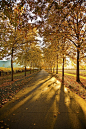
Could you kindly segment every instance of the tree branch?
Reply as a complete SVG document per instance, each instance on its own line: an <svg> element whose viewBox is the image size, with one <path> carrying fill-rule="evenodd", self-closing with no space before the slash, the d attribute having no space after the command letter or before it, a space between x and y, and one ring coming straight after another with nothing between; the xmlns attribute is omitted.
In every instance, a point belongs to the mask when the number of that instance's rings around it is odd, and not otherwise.
<svg viewBox="0 0 86 129"><path fill-rule="evenodd" d="M77 47L78 47L75 42L68 37L67 38Z"/></svg>

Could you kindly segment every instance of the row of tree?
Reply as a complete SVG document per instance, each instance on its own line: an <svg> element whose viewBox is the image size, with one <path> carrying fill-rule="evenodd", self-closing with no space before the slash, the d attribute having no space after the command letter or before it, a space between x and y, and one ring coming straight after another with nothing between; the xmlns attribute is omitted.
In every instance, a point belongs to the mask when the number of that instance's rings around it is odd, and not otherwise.
<svg viewBox="0 0 86 129"><path fill-rule="evenodd" d="M27 12L24 6L19 6L16 2L12 1L2 1L1 23L1 27L0 48L0 59L3 59L4 57L11 58L11 70L12 76L11 80L13 81L13 62L15 61L21 65L23 65L25 68L25 77L26 75L26 67L29 66L30 68L31 69L33 67L34 70L34 67L39 68L41 65L41 51L39 47L38 48L37 38L36 40L37 35L36 26L35 28L32 24L28 23L28 15L26 15ZM31 70L30 71L31 74Z"/></svg>
<svg viewBox="0 0 86 129"><path fill-rule="evenodd" d="M73 59L75 59L77 65L76 70L76 81L79 82L80 82L79 70L80 62L80 61L83 62L84 60L86 64L86 30L86 10L85 1L83 0L76 0L78 1L70 0L58 1L52 0L54 1L49 1L49 3L47 9L47 13L46 18L44 22L46 24L42 24L42 28L40 30L41 35L44 37L44 41L46 46L47 46L47 49L44 50L47 51L49 51L51 47L52 51L48 54L48 58L45 51L45 57L48 67L49 66L52 67L52 63L54 63L53 66L54 68L56 59L57 61L57 74L58 72L58 58L62 58L63 61L62 66L62 71L63 83L64 81L64 59L68 56ZM56 53L54 55L56 56L51 56L51 52L52 52ZM51 57L48 59L49 55ZM57 59L54 58L58 57L57 58ZM51 63L51 66L50 65Z"/></svg>
<svg viewBox="0 0 86 129"><path fill-rule="evenodd" d="M85 14L86 16L86 10L85 1L83 0L53 0L23 0L18 1L10 0L8 1L4 0L1 2L2 16L1 25L2 29L1 40L1 59L5 56L11 55L11 67L13 72L13 66L12 64L13 60L13 56L16 55L18 62L24 63L26 68L26 64L29 64L29 66L36 66L40 65L41 54L38 53L41 53L40 49L36 47L38 42L37 38L38 34L43 38L43 42L44 46L43 51L43 58L45 67L48 67L49 69L53 67L54 68L57 61L57 68L56 72L58 73L58 64L62 62L62 69L63 67L62 74L64 78L64 61L67 56L74 60L75 59L77 65L76 69L76 82L80 82L79 72L79 68L80 62L86 61L86 41L85 43L86 37L86 30L85 32L86 26L86 19Z"/></svg>

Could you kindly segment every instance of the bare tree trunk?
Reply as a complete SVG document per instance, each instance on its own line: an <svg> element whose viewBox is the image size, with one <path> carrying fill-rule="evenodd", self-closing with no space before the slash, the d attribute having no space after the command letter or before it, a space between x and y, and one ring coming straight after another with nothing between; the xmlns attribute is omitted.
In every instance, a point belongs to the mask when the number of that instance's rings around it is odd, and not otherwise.
<svg viewBox="0 0 86 129"><path fill-rule="evenodd" d="M30 64L30 75L31 73L32 61Z"/></svg>
<svg viewBox="0 0 86 129"><path fill-rule="evenodd" d="M33 74L34 72L34 65L33 67Z"/></svg>
<svg viewBox="0 0 86 129"><path fill-rule="evenodd" d="M63 60L62 69L62 85L64 85L64 58L63 56Z"/></svg>
<svg viewBox="0 0 86 129"><path fill-rule="evenodd" d="M31 66L30 68L30 75L31 73Z"/></svg>
<svg viewBox="0 0 86 129"><path fill-rule="evenodd" d="M54 66L53 68L53 74L54 72Z"/></svg>
<svg viewBox="0 0 86 129"><path fill-rule="evenodd" d="M80 82L79 71L79 46L77 49L77 64L76 77L76 81L79 82Z"/></svg>
<svg viewBox="0 0 86 129"><path fill-rule="evenodd" d="M60 0L59 0L59 4L60 4Z"/></svg>
<svg viewBox="0 0 86 129"><path fill-rule="evenodd" d="M53 69L52 67L52 71L53 73Z"/></svg>
<svg viewBox="0 0 86 129"><path fill-rule="evenodd" d="M50 67L50 72L52 72L52 67Z"/></svg>
<svg viewBox="0 0 86 129"><path fill-rule="evenodd" d="M26 75L26 65L25 67L25 77Z"/></svg>
<svg viewBox="0 0 86 129"><path fill-rule="evenodd" d="M80 52L79 51L80 47L79 42L79 22L78 21L79 17L79 13L77 9L77 33L78 31L77 36L78 41L77 54L77 66L76 77L76 81L79 82L80 82L79 73L79 56Z"/></svg>
<svg viewBox="0 0 86 129"><path fill-rule="evenodd" d="M58 74L58 53L57 56L57 63L56 74Z"/></svg>
<svg viewBox="0 0 86 129"><path fill-rule="evenodd" d="M11 81L13 81L13 47L12 47L11 60Z"/></svg>

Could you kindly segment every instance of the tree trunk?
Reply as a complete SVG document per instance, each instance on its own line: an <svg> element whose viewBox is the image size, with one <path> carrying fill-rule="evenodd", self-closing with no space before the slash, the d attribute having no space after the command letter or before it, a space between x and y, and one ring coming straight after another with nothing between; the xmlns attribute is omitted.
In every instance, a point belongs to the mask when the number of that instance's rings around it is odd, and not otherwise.
<svg viewBox="0 0 86 129"><path fill-rule="evenodd" d="M53 68L53 74L54 72L54 66Z"/></svg>
<svg viewBox="0 0 86 129"><path fill-rule="evenodd" d="M13 49L12 47L11 59L11 81L13 81Z"/></svg>
<svg viewBox="0 0 86 129"><path fill-rule="evenodd" d="M34 66L33 68L33 74L34 72Z"/></svg>
<svg viewBox="0 0 86 129"><path fill-rule="evenodd" d="M63 60L62 69L62 85L64 85L64 58L63 56Z"/></svg>
<svg viewBox="0 0 86 129"><path fill-rule="evenodd" d="M56 74L58 74L58 53L57 56L57 63Z"/></svg>
<svg viewBox="0 0 86 129"><path fill-rule="evenodd" d="M59 0L59 4L60 4L60 0Z"/></svg>
<svg viewBox="0 0 86 129"><path fill-rule="evenodd" d="M51 74L53 72L53 68L51 68Z"/></svg>
<svg viewBox="0 0 86 129"><path fill-rule="evenodd" d="M25 67L25 77L26 75L26 65Z"/></svg>
<svg viewBox="0 0 86 129"><path fill-rule="evenodd" d="M77 47L77 64L76 77L76 81L79 82L80 82L79 71L79 48L81 47Z"/></svg>
<svg viewBox="0 0 86 129"><path fill-rule="evenodd" d="M30 75L31 73L31 66L30 68Z"/></svg>
<svg viewBox="0 0 86 129"><path fill-rule="evenodd" d="M79 17L79 13L77 9L77 32L78 30L77 36L78 42L79 44L78 44L77 51L77 64L76 77L76 81L79 82L80 82L79 73L79 57L80 51L79 53L80 45L78 45L80 44L79 41L79 22L78 21Z"/></svg>

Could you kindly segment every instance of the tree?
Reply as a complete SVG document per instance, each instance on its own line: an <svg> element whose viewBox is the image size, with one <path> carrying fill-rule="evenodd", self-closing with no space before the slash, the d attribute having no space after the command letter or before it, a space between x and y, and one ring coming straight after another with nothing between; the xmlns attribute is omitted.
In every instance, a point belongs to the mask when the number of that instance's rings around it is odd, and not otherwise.
<svg viewBox="0 0 86 129"><path fill-rule="evenodd" d="M60 3L59 5L58 2L54 1L52 3L50 7L49 5L49 9L46 21L44 26L46 29L46 27L50 29L51 30L51 34L49 31L48 35L52 35L53 32L53 36L56 35L60 36L61 35L62 35L67 38L68 38L68 40L72 42L75 47L74 46L75 50L72 53L74 52L74 54L77 48L77 64L76 81L78 82L80 81L79 74L79 65L80 55L84 49L85 44L84 40L85 42L85 34L86 36L85 27L85 2L81 0L75 1L69 1L71 0L67 1L65 0L65 1ZM85 56L83 51L83 54L82 59Z"/></svg>
<svg viewBox="0 0 86 129"><path fill-rule="evenodd" d="M77 4L77 6L72 10L74 11L69 12L69 14L66 18L64 24L64 26L66 29L67 34L66 35L69 40L74 44L77 50L77 65L76 80L78 82L80 82L79 71L79 65L80 53L83 49L82 45L83 47L85 44L85 42L84 42L86 34L85 30L84 26L85 28L85 13L84 15L85 11L85 7L84 4L86 4L82 1L78 1ZM71 2L70 6L72 7L74 4L74 2Z"/></svg>
<svg viewBox="0 0 86 129"><path fill-rule="evenodd" d="M4 11L5 16L7 16L11 22L10 22L14 27L17 26L17 29L21 31L21 27L25 32L27 38L28 26L28 20L31 20L33 25L38 28L39 32L39 35L44 38L44 42L45 44L45 41L48 46L51 44L56 44L57 46L57 51L61 45L59 41L60 39L65 37L67 41L70 40L68 41L74 44L72 46L70 43L69 47L71 49L66 52L70 57L70 53L73 54L71 53L75 54L77 48L77 70L76 74L77 76L76 81L80 82L79 73L79 64L80 60L84 60L85 54L84 55L85 50L85 48L84 50L86 44L85 41L85 34L86 36L85 27L85 2L82 0L76 0L78 1L70 0L63 0L65 1L55 0L51 1L51 0L46 1L48 0L42 1L44 0L39 1L39 0L34 1L22 0L17 4L17 3L11 0L10 1L10 3L4 0L1 5L1 6ZM42 18L39 21L38 19L37 21L38 17ZM57 52L57 61L58 59L58 53L60 52ZM11 12L7 14L7 10ZM17 18L17 22L15 22L16 20ZM7 4L6 5L6 6L3 5ZM9 7L9 8L6 7L10 6ZM14 17L14 18L12 17L13 15ZM72 55L71 57L73 57ZM81 59L80 57L81 55ZM12 15L9 15L10 14ZM34 15L31 15L32 14ZM74 51L71 51L72 50ZM58 65L57 66L58 68Z"/></svg>
<svg viewBox="0 0 86 129"><path fill-rule="evenodd" d="M2 54L1 57L3 60L3 57L7 57L10 58L9 56L11 56L11 64L12 78L11 79L13 82L13 57L14 59L13 55L16 55L17 49L19 47L19 43L22 39L23 35L24 34L20 33L17 29L15 33L15 30L11 24L10 26L10 23L6 21L6 24L4 25L5 27L4 33L3 31L1 36L2 38L2 42L1 40L2 46L1 45L2 50Z"/></svg>
<svg viewBox="0 0 86 129"><path fill-rule="evenodd" d="M37 34L36 29L37 28L34 28L30 27L29 31L25 31L26 29L21 30L21 32L25 33L24 34L22 42L20 44L20 49L17 54L16 57L17 57L17 61L15 62L19 63L18 62L22 65L24 65L25 69L25 77L26 75L26 68L28 65L31 66L31 62L28 61L31 61L30 54L30 52L29 52L31 48L31 46L37 45L36 39L35 38ZM31 73L31 70L30 71Z"/></svg>
<svg viewBox="0 0 86 129"><path fill-rule="evenodd" d="M44 63L45 68L52 72L53 69L53 73L55 68L56 62L56 53L55 49L53 45L49 45L51 46L45 47L43 49Z"/></svg>
<svg viewBox="0 0 86 129"><path fill-rule="evenodd" d="M27 34L28 29L32 31L32 29L27 27L31 27L32 26L28 26L28 20L26 14L25 16L25 11L23 7L18 6L14 4L14 5L9 7L11 10L11 12L7 11L9 12L7 14L6 10L9 10L7 7L6 5L4 9L4 14L3 14L6 20L5 19L6 23L4 26L5 26L4 33L2 33L3 40L2 43L2 47L1 45L3 53L2 57L2 59L4 55L6 57L10 55L11 55L11 70L12 76L11 80L13 81L13 57L15 53L15 56L17 52L18 52L16 48L19 48L21 45L24 35L26 36ZM9 4L5 2L7 5ZM22 22L25 21L25 23ZM23 31L20 30L22 29Z"/></svg>
<svg viewBox="0 0 86 129"><path fill-rule="evenodd" d="M24 46L24 50L22 50L19 54L18 52L17 58L17 62L21 64L19 65L24 65L25 67L25 77L26 75L26 66L29 66L30 68L30 74L31 72L31 68L32 66L34 70L34 67L39 67L40 66L41 68L41 59L42 59L41 55L41 51L34 43L30 44L28 42L28 46L26 46L28 47ZM25 49L25 53L24 51Z"/></svg>
<svg viewBox="0 0 86 129"><path fill-rule="evenodd" d="M40 49L40 47L35 45L36 46L32 46L30 50L30 57L33 69L35 68L33 67L41 68L42 54L41 56L42 53Z"/></svg>

